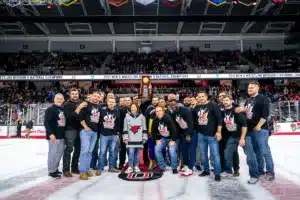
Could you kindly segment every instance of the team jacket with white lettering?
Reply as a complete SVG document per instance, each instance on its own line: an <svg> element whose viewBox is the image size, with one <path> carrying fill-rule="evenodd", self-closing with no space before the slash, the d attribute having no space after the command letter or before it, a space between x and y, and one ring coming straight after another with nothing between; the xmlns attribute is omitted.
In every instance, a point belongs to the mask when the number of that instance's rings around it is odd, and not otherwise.
<svg viewBox="0 0 300 200"><path fill-rule="evenodd" d="M160 140L162 138L171 139L172 141L176 141L178 138L177 130L176 125L172 117L165 113L162 119L158 119L157 117L153 120L152 129L152 136L155 141L158 140Z"/></svg>
<svg viewBox="0 0 300 200"><path fill-rule="evenodd" d="M178 128L181 134L186 135L191 135L193 131L192 131L194 128L193 116L192 112L189 108L183 107L179 107L178 110L174 111L172 114L172 116L177 125Z"/></svg>
<svg viewBox="0 0 300 200"><path fill-rule="evenodd" d="M200 133L206 136L210 136L214 137L216 133L217 129L218 126L222 126L222 117L221 112L219 106L215 103L211 101L204 105L197 105L193 111L194 115L195 127L198 133Z"/></svg>
<svg viewBox="0 0 300 200"><path fill-rule="evenodd" d="M121 125L120 123L121 121L120 110L116 110L116 109L111 110L107 107L101 109L101 117L100 121L101 126L100 133L101 134L105 136L115 135L119 135L121 130L120 129Z"/></svg>

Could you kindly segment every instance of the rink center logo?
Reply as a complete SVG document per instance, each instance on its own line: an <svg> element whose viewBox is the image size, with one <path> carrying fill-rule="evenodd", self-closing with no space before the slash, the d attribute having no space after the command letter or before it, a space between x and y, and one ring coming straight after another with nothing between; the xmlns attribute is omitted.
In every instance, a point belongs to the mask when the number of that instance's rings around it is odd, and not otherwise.
<svg viewBox="0 0 300 200"><path fill-rule="evenodd" d="M148 181L158 179L162 177L163 175L163 173L159 172L141 172L139 173L121 173L117 176L121 179L127 181Z"/></svg>

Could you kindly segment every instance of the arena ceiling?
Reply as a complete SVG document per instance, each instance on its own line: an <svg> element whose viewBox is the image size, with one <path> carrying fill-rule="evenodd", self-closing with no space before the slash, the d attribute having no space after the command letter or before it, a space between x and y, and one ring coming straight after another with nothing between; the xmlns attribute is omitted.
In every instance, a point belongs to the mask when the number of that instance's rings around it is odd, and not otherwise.
<svg viewBox="0 0 300 200"><path fill-rule="evenodd" d="M214 5L205 0L152 0L153 2L146 6L136 2L138 0L124 0L123 5L113 6L110 1L121 2L122 0L74 0L72 5L66 6L59 4L54 0L54 4L34 5L23 4L12 6L5 4L10 1L31 1L29 0L4 0L0 6L0 16L71 16L106 15L110 16L119 15L207 15L218 15L222 16L229 15L237 15L241 16L256 15L261 15L266 11L268 11L271 0L258 0L256 5L251 5L235 4L230 0L219 6ZM274 33L278 34L287 33L295 23L287 22L224 22L222 23L208 22L188 23L190 22L166 23L148 22L143 23L139 22L131 23L42 23L17 22L19 23L0 23L0 34L3 35L88 35L134 35L138 36L145 35L179 34L184 35L220 35L257 33L262 34ZM300 8L300 0L287 0L285 5L276 10L277 15L299 14ZM247 2L252 2L255 0L240 0ZM168 1L176 1L171 3Z"/></svg>

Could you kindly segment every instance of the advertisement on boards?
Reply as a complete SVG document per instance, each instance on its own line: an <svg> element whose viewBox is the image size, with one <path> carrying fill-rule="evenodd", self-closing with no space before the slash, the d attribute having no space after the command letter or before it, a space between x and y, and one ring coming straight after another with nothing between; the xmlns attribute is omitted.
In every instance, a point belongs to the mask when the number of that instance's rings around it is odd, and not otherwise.
<svg viewBox="0 0 300 200"><path fill-rule="evenodd" d="M275 131L274 135L300 135L300 122L293 122L291 123L276 123L275 126Z"/></svg>
<svg viewBox="0 0 300 200"><path fill-rule="evenodd" d="M0 126L0 139L9 138L15 138L17 134L17 126ZM33 126L33 129L31 129L30 137L33 138L38 138L42 139L46 138L46 134L44 126ZM26 127L24 126L22 126L21 133L21 137L24 138L25 138L26 131Z"/></svg>

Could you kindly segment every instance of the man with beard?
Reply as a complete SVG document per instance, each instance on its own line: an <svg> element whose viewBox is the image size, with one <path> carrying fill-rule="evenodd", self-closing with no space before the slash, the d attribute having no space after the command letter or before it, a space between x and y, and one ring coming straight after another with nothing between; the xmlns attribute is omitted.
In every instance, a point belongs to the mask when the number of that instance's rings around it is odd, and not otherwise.
<svg viewBox="0 0 300 200"><path fill-rule="evenodd" d="M125 104L128 110L130 110L130 107L132 103L132 101L131 97L125 97Z"/></svg>
<svg viewBox="0 0 300 200"><path fill-rule="evenodd" d="M120 150L117 152L115 153L119 154L119 168L117 169L121 170L123 169L126 159L126 152L127 154L126 146L122 138L122 134L119 135L120 146ZM128 108L126 106L125 98L120 98L119 104L120 118L120 130L123 130L124 122L125 117L128 111Z"/></svg>
<svg viewBox="0 0 300 200"><path fill-rule="evenodd" d="M153 121L152 134L152 136L156 144L155 149L155 153L160 170L158 171L164 172L166 168L166 164L164 160L163 153L163 149L166 149L167 145L169 147L169 151L171 159L171 165L173 174L177 174L178 173L177 168L177 147L176 142L178 138L178 134L176 128L176 126L173 120L169 115L165 114L163 107L159 106L157 106L155 110L157 118Z"/></svg>
<svg viewBox="0 0 300 200"><path fill-rule="evenodd" d="M80 136L81 148L79 161L80 163L80 179L83 180L88 180L88 177L90 177L94 175L89 171L92 157L92 153L94 149L96 142L97 138L97 134L99 131L100 113L101 109L99 103L101 98L99 93L94 91L91 97L91 101L87 103L87 105L80 113L80 122L83 128L80 132Z"/></svg>
<svg viewBox="0 0 300 200"><path fill-rule="evenodd" d="M155 108L158 104L158 102L159 98L157 97L153 97L152 99L151 106L150 104L146 110L145 109L144 116L147 118L151 116L149 116L150 114Z"/></svg>
<svg viewBox="0 0 300 200"><path fill-rule="evenodd" d="M247 133L247 122L245 116L241 113L236 113L232 104L232 97L229 95L225 95L222 97L224 108L222 112L224 127L222 130L226 129L227 131L228 138L226 146L224 153L225 161L224 172L220 175L223 177L229 177L233 175L232 173L233 159L233 155L239 145L243 148L245 153L247 157L247 164L249 168L250 179L248 182L249 184L253 184L257 183L259 179L258 180L259 175L257 162L255 153L254 152L251 140L251 137L246 135Z"/></svg>
<svg viewBox="0 0 300 200"><path fill-rule="evenodd" d="M177 128L179 135L183 160L184 165L185 164L184 168L181 169L182 175L183 176L191 176L193 173L193 169L195 165L196 157L196 150L198 141L197 138L197 134L193 131L194 127L193 117L192 113L189 109L185 107L179 106L176 100L172 99L169 103L169 106L172 111L172 116L174 120L177 124Z"/></svg>
<svg viewBox="0 0 300 200"><path fill-rule="evenodd" d="M185 96L184 101L183 103L185 107L190 107L191 101L190 97L186 97Z"/></svg>
<svg viewBox="0 0 300 200"><path fill-rule="evenodd" d="M80 153L80 138L79 134L80 124L79 114L82 109L87 106L87 102L82 102L80 105L79 98L79 94L77 89L74 88L70 90L70 99L64 106L64 113L66 117L66 121L65 142L65 148L63 158L63 173L65 177L72 177L71 173L79 174L80 172L78 168L78 165ZM70 173L70 169L71 153L73 152L73 148L74 148L74 152L72 158L71 168L71 172Z"/></svg>
<svg viewBox="0 0 300 200"><path fill-rule="evenodd" d="M202 160L204 165L204 171L198 176L202 177L210 175L208 155L208 145L214 162L215 181L220 181L221 179L220 175L221 171L220 162L219 150L219 146L218 141L220 141L222 137L221 133L222 127L222 118L220 110L217 104L213 103L208 100L208 95L204 90L198 93L201 104L195 107L194 112L194 119L196 123L196 130L198 133L198 139L200 147Z"/></svg>
<svg viewBox="0 0 300 200"><path fill-rule="evenodd" d="M146 119L147 130L149 131L148 133L150 137L149 138L144 145L144 151L143 149L144 156L143 154L144 159L144 163L149 163L148 165L150 169L151 169L153 165L153 161L155 158L154 152L154 148L155 144L154 144L152 139L149 133L151 133L152 123L155 116L155 109L158 104L159 97L153 97L151 103L152 104L148 106L144 113L144 115Z"/></svg>
<svg viewBox="0 0 300 200"><path fill-rule="evenodd" d="M266 96L259 94L260 85L257 81L253 81L248 84L248 94L250 97L246 100L244 108L240 107L236 108L235 110L237 113L242 112L246 113L247 122L248 128L248 135L251 136L253 148L256 155L257 162L260 175L265 176L266 181L272 181L275 179L274 164L271 151L268 143L269 137L269 133L266 122L268 118L269 114L269 101ZM265 164L266 166L266 175L265 172Z"/></svg>
<svg viewBox="0 0 300 200"><path fill-rule="evenodd" d="M91 162L90 167L91 168L95 170L97 170L97 164L99 152L99 144L100 132L97 132L97 136L96 145L95 143L94 149L92 153L92 158ZM106 103L104 101L105 93L103 92L99 92L100 96L100 99L99 104L100 108L102 108L106 106Z"/></svg>
<svg viewBox="0 0 300 200"><path fill-rule="evenodd" d="M221 171L224 171L225 165L225 160L224 153L226 146L228 140L230 135L227 130L224 126L225 125L223 122L223 128L225 128L226 129L222 129L222 140L219 141L220 160L221 166ZM234 150L233 157L233 162L234 176L238 176L240 175L239 170L240 169L239 164L239 158L238 149L237 147L235 152ZM227 92L223 91L222 90L219 94L219 106L221 111L223 112L225 108L224 109L223 100L224 96L228 96L229 95ZM231 105L234 107L238 107L232 102L231 100Z"/></svg>
<svg viewBox="0 0 300 200"><path fill-rule="evenodd" d="M107 102L107 107L102 109L101 112L101 123L100 138L100 150L98 164L98 170L96 171L96 175L99 176L102 174L105 165L107 153L107 149L109 149L109 172L112 172L117 173L121 171L117 169L116 168L116 161L115 157L116 155L115 151L116 147L119 142L120 128L120 113L116 108L116 100L113 98L109 98Z"/></svg>
<svg viewBox="0 0 300 200"><path fill-rule="evenodd" d="M59 164L63 154L64 150L64 144L65 122L66 124L65 119L64 112L62 106L64 99L63 95L59 93L55 95L54 100L54 105L46 109L45 114L45 119L44 124L46 131L46 138L48 141L49 146L48 159L48 169L49 175L53 178L60 178L62 173L58 170Z"/></svg>

